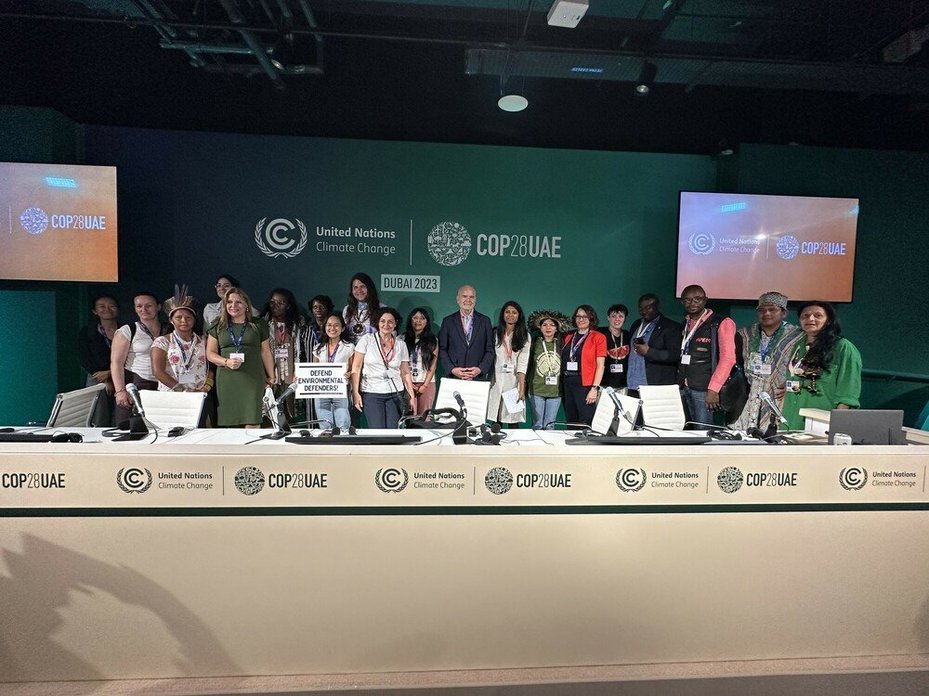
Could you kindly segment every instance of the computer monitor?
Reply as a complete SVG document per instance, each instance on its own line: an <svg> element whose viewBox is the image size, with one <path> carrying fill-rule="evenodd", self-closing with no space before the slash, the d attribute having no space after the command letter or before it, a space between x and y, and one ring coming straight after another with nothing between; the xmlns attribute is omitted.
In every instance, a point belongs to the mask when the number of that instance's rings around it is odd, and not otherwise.
<svg viewBox="0 0 929 696"><path fill-rule="evenodd" d="M836 433L842 433L851 436L853 444L882 445L902 445L907 444L902 430L903 422L903 410L857 409L835 409L831 411L828 438L829 444L834 444L834 437Z"/></svg>

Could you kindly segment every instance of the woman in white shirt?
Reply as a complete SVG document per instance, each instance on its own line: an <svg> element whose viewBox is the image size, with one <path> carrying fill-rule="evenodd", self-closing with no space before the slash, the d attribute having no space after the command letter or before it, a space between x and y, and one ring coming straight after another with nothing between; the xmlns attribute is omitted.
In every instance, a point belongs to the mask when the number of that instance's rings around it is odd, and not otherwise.
<svg viewBox="0 0 929 696"><path fill-rule="evenodd" d="M215 288L219 301L205 305L203 311L204 326L203 327L204 334L209 329L213 322L217 320L222 312L222 307L225 295L228 290L233 287L241 287L239 282L235 278L228 274L223 274L216 279Z"/></svg>
<svg viewBox="0 0 929 696"><path fill-rule="evenodd" d="M314 350L314 362L323 362L344 364L346 371L346 380L350 379L354 351L354 347L351 342L344 340L343 335L345 327L342 317L338 314L332 314L324 320L323 329L325 333L325 340L317 343ZM345 396L341 398L329 397L314 398L317 418L326 422L322 426L327 428L337 427L344 430L350 429L350 422L349 403L346 386Z"/></svg>
<svg viewBox="0 0 929 696"><path fill-rule="evenodd" d="M158 384L153 373L150 353L154 339L162 335L164 328L159 320L160 303L155 295L147 291L135 293L133 300L133 305L138 318L136 322L121 326L114 335L111 348L111 378L114 384L116 405L114 417L117 424L131 416L132 402L126 389L126 384L133 383L141 390L157 390Z"/></svg>
<svg viewBox="0 0 929 696"><path fill-rule="evenodd" d="M416 307L408 315L404 338L410 357L410 369L416 402L413 415L420 415L432 407L436 392L436 383L435 376L438 364L438 340L431 328L431 320L426 309L422 307Z"/></svg>
<svg viewBox="0 0 929 696"><path fill-rule="evenodd" d="M382 308L373 317L377 327L377 333L363 335L356 345L351 374L354 406L365 414L368 427L378 429L397 428L401 412L415 407L415 399L410 371L409 354L404 340L395 337L394 333L400 321L400 316L394 309Z"/></svg>
<svg viewBox="0 0 929 696"><path fill-rule="evenodd" d="M531 344L524 314L520 305L514 301L507 301L501 309L495 331L495 363L488 403L487 419L503 424L518 424L524 421L526 415L525 402L526 390L525 377L528 367ZM508 410L503 398L503 393L516 389L516 402L523 408L512 411Z"/></svg>

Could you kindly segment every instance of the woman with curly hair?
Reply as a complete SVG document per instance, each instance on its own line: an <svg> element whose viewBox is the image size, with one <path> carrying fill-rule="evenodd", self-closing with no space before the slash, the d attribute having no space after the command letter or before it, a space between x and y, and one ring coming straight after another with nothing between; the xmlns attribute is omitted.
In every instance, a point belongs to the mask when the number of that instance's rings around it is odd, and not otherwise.
<svg viewBox="0 0 929 696"><path fill-rule="evenodd" d="M802 303L797 310L801 328L805 334L805 339L798 341L792 352L787 370L783 411L789 430L803 430L804 418L798 413L801 408L814 408L827 410L856 408L860 406L861 375L862 365L860 353L852 343L843 337L835 309L830 303L817 301Z"/></svg>
<svg viewBox="0 0 929 696"><path fill-rule="evenodd" d="M487 420L516 427L525 420L526 375L528 368L531 344L523 310L517 302L511 300L504 303L499 313L498 324L494 332L495 360L488 403ZM523 409L510 413L503 399L503 393L517 389L517 401L523 403Z"/></svg>
<svg viewBox="0 0 929 696"><path fill-rule="evenodd" d="M368 274L360 272L352 276L346 305L342 313L347 329L347 334L352 343L357 343L362 336L375 333L378 329L377 325L373 318L384 305L380 303L375 283Z"/></svg>
<svg viewBox="0 0 929 696"><path fill-rule="evenodd" d="M261 316L268 323L269 329L270 346L275 367L275 383L272 389L276 398L295 380L295 364L298 353L298 336L304 323L293 293L285 288L275 288L269 294ZM295 397L291 395L284 404L288 422L294 422L296 414Z"/></svg>

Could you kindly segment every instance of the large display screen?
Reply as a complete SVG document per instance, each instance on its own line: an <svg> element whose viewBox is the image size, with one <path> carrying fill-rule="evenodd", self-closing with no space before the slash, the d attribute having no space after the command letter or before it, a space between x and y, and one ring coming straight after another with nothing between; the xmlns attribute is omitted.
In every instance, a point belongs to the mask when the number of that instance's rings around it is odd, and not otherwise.
<svg viewBox="0 0 929 696"><path fill-rule="evenodd" d="M838 198L687 192L680 192L680 204L676 290L679 297L684 288L692 284L701 285L711 298L751 300L768 291L781 291L793 301L816 300L847 302L852 299L859 201L855 198Z"/></svg>
<svg viewBox="0 0 929 696"><path fill-rule="evenodd" d="M116 167L102 166L17 163L0 163L0 279L114 282L118 280Z"/></svg>

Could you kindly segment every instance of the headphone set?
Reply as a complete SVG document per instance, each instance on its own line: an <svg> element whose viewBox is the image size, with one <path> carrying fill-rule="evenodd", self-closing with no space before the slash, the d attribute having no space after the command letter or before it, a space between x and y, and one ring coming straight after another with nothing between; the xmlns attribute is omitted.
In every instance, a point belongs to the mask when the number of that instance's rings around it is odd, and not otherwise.
<svg viewBox="0 0 929 696"><path fill-rule="evenodd" d="M477 445L499 445L507 436L507 432L501 432L501 424L496 422L488 427L484 422L477 428L473 428L469 429L470 443Z"/></svg>
<svg viewBox="0 0 929 696"><path fill-rule="evenodd" d="M341 430L337 425L329 430L321 433L316 437L329 438L339 436L343 434ZM300 437L307 438L313 437L310 430L299 430ZM356 435L357 433L355 426L349 426L348 431L344 434L351 435Z"/></svg>

